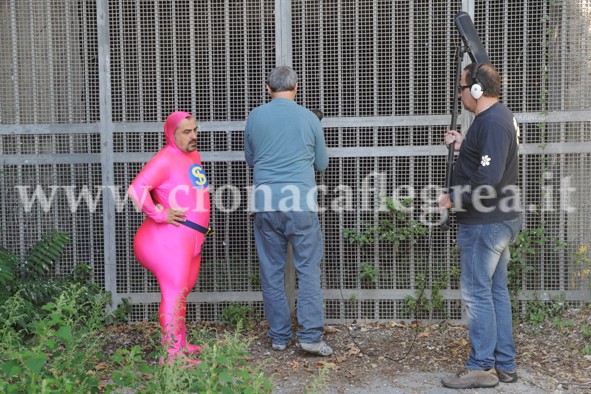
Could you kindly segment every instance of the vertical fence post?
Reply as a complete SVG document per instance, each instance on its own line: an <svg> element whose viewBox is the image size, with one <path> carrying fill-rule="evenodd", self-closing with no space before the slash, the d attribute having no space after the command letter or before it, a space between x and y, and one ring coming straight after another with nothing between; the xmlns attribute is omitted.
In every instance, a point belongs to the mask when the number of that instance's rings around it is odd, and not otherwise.
<svg viewBox="0 0 591 394"><path fill-rule="evenodd" d="M276 65L279 66L283 65L292 66L292 23L291 0L275 0L275 27ZM288 247L288 255L286 264L285 277L286 295L291 314L293 315L295 311L295 303L297 295L296 286L296 279L295 270L293 264L293 252L290 244Z"/></svg>
<svg viewBox="0 0 591 394"><path fill-rule="evenodd" d="M292 33L292 17L291 6L292 8L291 0L275 0L275 19L276 63L277 66L284 65L291 66L293 62Z"/></svg>
<svg viewBox="0 0 591 394"><path fill-rule="evenodd" d="M98 50L99 94L100 100L99 105L100 117L99 126L101 153L100 151L103 192L102 194L103 204L104 257L105 281L105 290L111 292L113 298L111 308L116 308L121 300L117 297L116 276L116 250L115 227L115 207L113 194L103 191L111 189L114 185L113 123L112 118L112 104L110 70L109 9L107 0L97 0L97 32Z"/></svg>

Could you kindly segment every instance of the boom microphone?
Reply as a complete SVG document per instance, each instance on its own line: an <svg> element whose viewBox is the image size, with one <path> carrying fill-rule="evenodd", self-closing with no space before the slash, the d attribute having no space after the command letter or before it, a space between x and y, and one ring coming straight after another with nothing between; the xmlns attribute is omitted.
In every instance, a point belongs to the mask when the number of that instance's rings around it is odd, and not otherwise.
<svg viewBox="0 0 591 394"><path fill-rule="evenodd" d="M457 91L460 87L461 67L461 63L465 52L468 53L473 63L490 63L489 58L480 40L468 13L461 10L454 19L457 29L463 42L464 46L459 45L456 54L456 69L454 82L452 115L450 129L455 131L457 128L458 104L459 100ZM448 151L446 173L446 185L447 193L451 193L452 176L454 161L454 145L453 143L448 146ZM446 217L444 221L441 225L442 230L450 230L450 213L448 208Z"/></svg>
<svg viewBox="0 0 591 394"><path fill-rule="evenodd" d="M490 63L489 58L479 38L469 14L461 10L455 17L455 23L458 31L463 41L469 56L474 63Z"/></svg>

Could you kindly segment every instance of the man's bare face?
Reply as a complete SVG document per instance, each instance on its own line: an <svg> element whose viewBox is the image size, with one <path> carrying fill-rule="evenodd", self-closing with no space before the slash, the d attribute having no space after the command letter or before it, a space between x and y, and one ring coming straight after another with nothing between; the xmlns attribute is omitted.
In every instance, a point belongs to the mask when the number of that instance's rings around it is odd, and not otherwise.
<svg viewBox="0 0 591 394"><path fill-rule="evenodd" d="M464 71L461 76L460 83L461 88L458 94L463 105L465 109L471 112L474 112L476 104L476 100L471 96L470 87L467 82L468 71Z"/></svg>
<svg viewBox="0 0 591 394"><path fill-rule="evenodd" d="M183 120L177 127L175 131L174 138L175 144L182 152L189 153L197 150L197 121L193 118L189 118Z"/></svg>

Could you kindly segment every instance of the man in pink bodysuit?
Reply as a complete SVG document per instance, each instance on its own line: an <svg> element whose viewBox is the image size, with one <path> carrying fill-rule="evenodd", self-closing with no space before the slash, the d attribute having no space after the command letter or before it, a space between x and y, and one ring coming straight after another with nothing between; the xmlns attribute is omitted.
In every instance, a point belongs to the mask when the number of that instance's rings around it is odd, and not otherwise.
<svg viewBox="0 0 591 394"><path fill-rule="evenodd" d="M186 310L186 298L196 282L200 266L202 245L208 229L210 214L210 199L208 189L208 181L197 150L197 122L191 114L178 111L169 115L164 124L166 144L144 167L130 185L128 193L136 205L147 216L137 232L134 241L134 249L136 257L141 264L155 275L161 289L161 301L159 311L159 319L162 330L162 340L168 355L168 363L172 363L176 357L181 356L187 362L197 364L199 360L188 358L187 354L196 354L200 352L199 346L187 343L185 322Z"/></svg>

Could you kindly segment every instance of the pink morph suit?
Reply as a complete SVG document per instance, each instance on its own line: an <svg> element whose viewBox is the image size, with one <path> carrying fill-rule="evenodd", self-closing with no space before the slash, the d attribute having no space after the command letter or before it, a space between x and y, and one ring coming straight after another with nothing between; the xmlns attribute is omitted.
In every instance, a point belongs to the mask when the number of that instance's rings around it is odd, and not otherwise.
<svg viewBox="0 0 591 394"><path fill-rule="evenodd" d="M175 144L175 130L184 119L193 118L189 113L177 111L168 116L164 125L166 144L145 166L129 186L129 195L136 205L147 216L135 235L134 248L136 257L141 264L155 275L161 289L161 301L159 311L159 319L162 330L162 340L168 354L168 362L172 363L174 358L181 355L192 364L200 362L186 357L186 353L199 353L199 346L188 344L185 324L186 310L186 298L196 282L200 267L202 245L204 241L204 233L186 226L167 223L168 214L167 209L179 209L185 211L184 218L204 228L208 227L210 216L210 201L207 178L200 160L200 154L196 149L190 152L183 151Z"/></svg>

